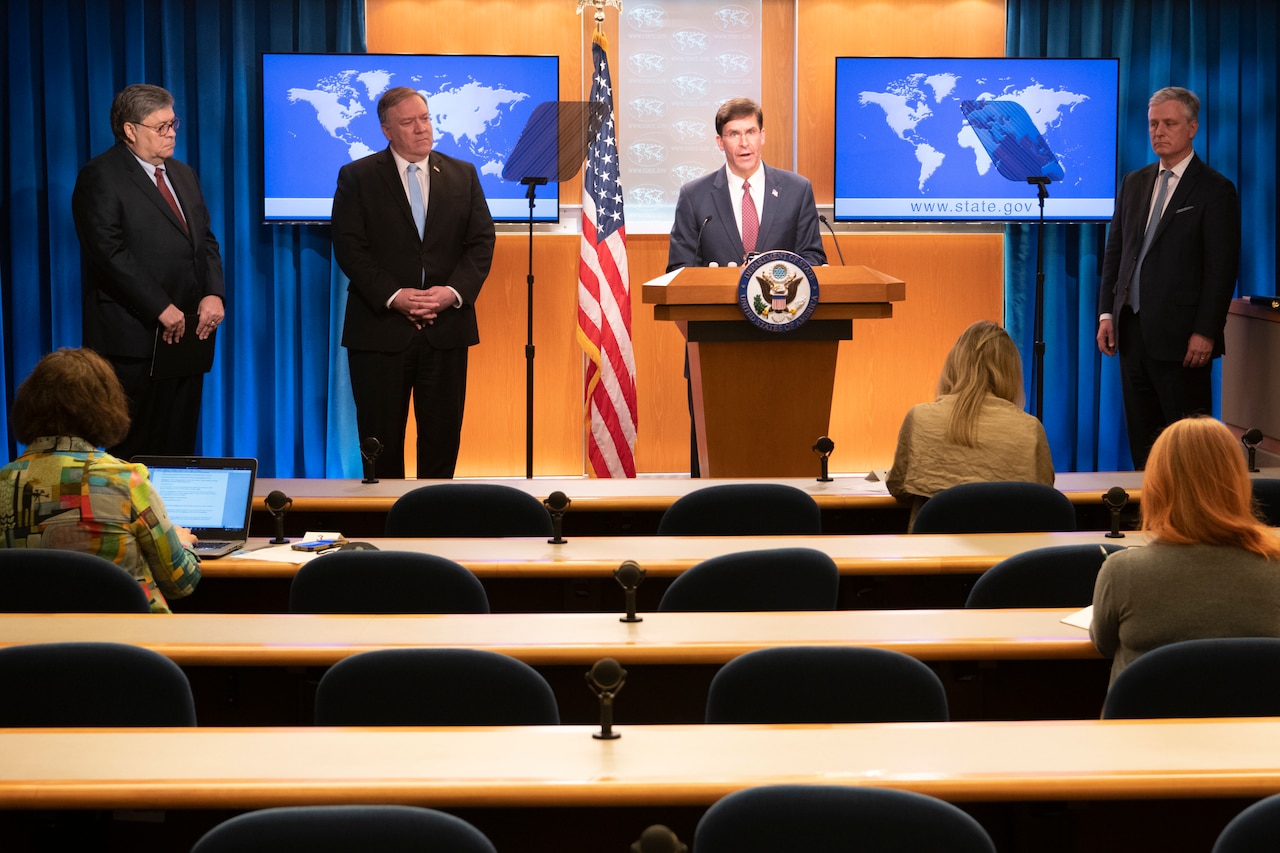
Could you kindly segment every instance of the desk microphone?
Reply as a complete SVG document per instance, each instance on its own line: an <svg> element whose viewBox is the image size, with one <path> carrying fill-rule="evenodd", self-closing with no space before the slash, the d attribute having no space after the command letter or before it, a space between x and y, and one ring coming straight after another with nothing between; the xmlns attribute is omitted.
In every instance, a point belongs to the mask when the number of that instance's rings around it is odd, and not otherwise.
<svg viewBox="0 0 1280 853"><path fill-rule="evenodd" d="M368 436L361 440L360 448L363 464L364 478L362 482L366 484L378 483L374 463L376 459L380 454L383 448L381 443L376 437Z"/></svg>
<svg viewBox="0 0 1280 853"><path fill-rule="evenodd" d="M817 479L818 482L832 482L832 478L829 476L828 463L829 457L834 449L834 442L827 436L820 436L811 449L815 454L819 456L821 463L821 470L820 475Z"/></svg>
<svg viewBox="0 0 1280 853"><path fill-rule="evenodd" d="M1248 470L1251 472L1260 472L1256 465L1256 455L1257 447L1263 439L1263 434L1259 428L1252 428L1243 434L1241 440L1243 445L1246 447L1248 456Z"/></svg>
<svg viewBox="0 0 1280 853"><path fill-rule="evenodd" d="M845 261L839 244L837 235L832 226L825 215L821 214L819 216L820 222L826 226L830 232L833 238L833 243L837 251L838 256L840 259L841 265L845 265Z"/></svg>
<svg viewBox="0 0 1280 853"><path fill-rule="evenodd" d="M270 540L270 544L283 544L290 541L284 537L284 518L291 506L293 501L287 494L278 490L273 490L266 497L264 502L274 519L275 531L275 538Z"/></svg>
<svg viewBox="0 0 1280 853"><path fill-rule="evenodd" d="M1119 531L1120 512L1128 503L1129 495L1123 488L1116 486L1108 490L1101 498L1102 502L1109 508L1111 517L1111 529L1109 533L1105 534L1107 538L1124 538L1124 534Z"/></svg>
<svg viewBox="0 0 1280 853"><path fill-rule="evenodd" d="M682 842L674 832L664 825L656 824L648 827L642 832L638 840L630 846L631 853L687 853L688 849L687 845Z"/></svg>
<svg viewBox="0 0 1280 853"><path fill-rule="evenodd" d="M702 258L701 253L701 241L705 227L713 220L713 215L707 215L702 221L698 229L695 250L695 260L700 264Z"/></svg>
<svg viewBox="0 0 1280 853"><path fill-rule="evenodd" d="M563 517L571 502L563 491L553 491L543 502L551 517L553 528L553 538L548 540L548 544L562 544L566 541L562 536Z"/></svg>
<svg viewBox="0 0 1280 853"><path fill-rule="evenodd" d="M620 738L619 734L612 731L612 707L614 698L624 685L627 672L614 658L602 658L595 663L586 674L586 682L599 699L601 720L601 731L593 734L593 738L606 740Z"/></svg>
<svg viewBox="0 0 1280 853"><path fill-rule="evenodd" d="M625 596L626 616L619 618L621 622L632 623L643 621L642 617L636 616L636 594L638 587L644 580L647 572L634 561L626 560L613 573L615 579L624 590Z"/></svg>

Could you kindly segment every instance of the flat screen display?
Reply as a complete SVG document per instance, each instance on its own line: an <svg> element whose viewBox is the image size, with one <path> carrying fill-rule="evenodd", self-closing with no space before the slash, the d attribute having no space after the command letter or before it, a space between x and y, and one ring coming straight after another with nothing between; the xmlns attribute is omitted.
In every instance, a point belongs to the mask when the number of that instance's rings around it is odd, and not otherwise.
<svg viewBox="0 0 1280 853"><path fill-rule="evenodd" d="M1118 60L1113 58L997 58L837 57L836 62L834 217L846 221L1025 221L1039 218L1039 188L1026 179L1046 179L1045 220L1070 221L1107 220L1112 216L1117 177Z"/></svg>
<svg viewBox="0 0 1280 853"><path fill-rule="evenodd" d="M388 145L377 118L377 100L388 89L404 85L418 90L426 97L432 116L435 150L474 164L495 221L528 221L530 213L526 186L503 177L503 171L537 105L559 99L558 56L544 56L265 53L262 57L262 86L264 162L264 219L269 222L328 222L338 171L345 164L383 149ZM553 181L535 189L534 221L559 220L559 185Z"/></svg>

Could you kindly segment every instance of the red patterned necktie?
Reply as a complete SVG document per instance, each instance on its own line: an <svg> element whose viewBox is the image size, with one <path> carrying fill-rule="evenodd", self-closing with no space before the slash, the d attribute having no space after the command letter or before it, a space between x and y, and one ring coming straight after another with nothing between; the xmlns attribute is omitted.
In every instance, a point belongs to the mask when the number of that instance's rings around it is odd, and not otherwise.
<svg viewBox="0 0 1280 853"><path fill-rule="evenodd" d="M179 206L164 177L164 167L158 166L155 169L155 175L157 187L161 194L167 202L182 225L185 232L187 228L185 219Z"/></svg>
<svg viewBox="0 0 1280 853"><path fill-rule="evenodd" d="M750 186L749 182L744 181L742 203L742 241L745 254L755 252L759 226L758 212L750 192Z"/></svg>

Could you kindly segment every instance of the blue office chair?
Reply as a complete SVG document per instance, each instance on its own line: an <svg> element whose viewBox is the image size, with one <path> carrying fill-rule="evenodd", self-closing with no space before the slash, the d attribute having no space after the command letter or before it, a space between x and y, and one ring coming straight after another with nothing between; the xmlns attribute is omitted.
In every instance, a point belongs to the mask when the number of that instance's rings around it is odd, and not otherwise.
<svg viewBox="0 0 1280 853"><path fill-rule="evenodd" d="M409 648L369 651L346 658L329 668L319 681L315 698L315 724L326 726L383 726L558 725L559 711L554 692L540 673L517 659L489 651L459 648L443 649Z"/></svg>
<svg viewBox="0 0 1280 853"><path fill-rule="evenodd" d="M905 654L890 650L850 646L797 646L760 649L740 655L722 666L710 682L706 712L706 723L932 722L949 720L948 702L942 682L928 666Z"/></svg>
<svg viewBox="0 0 1280 853"><path fill-rule="evenodd" d="M1242 811L1225 826L1212 849L1212 853L1274 853L1280 849L1280 795L1273 795L1253 804Z"/></svg>
<svg viewBox="0 0 1280 853"><path fill-rule="evenodd" d="M219 824L203 835L190 853L275 853L287 850L306 851L310 853L349 853L360 849L382 853L496 853L495 848L479 830L460 818L433 809L396 805L339 805L271 808L238 815Z"/></svg>
<svg viewBox="0 0 1280 853"><path fill-rule="evenodd" d="M92 554L58 549L0 548L0 612L105 612L150 613L150 606L147 594L138 580L116 564Z"/></svg>
<svg viewBox="0 0 1280 853"><path fill-rule="evenodd" d="M1069 499L1053 487L1031 482L983 482L958 485L941 491L925 502L918 512L912 529L913 533L955 534L960 533L1036 532L1076 531L1075 510Z"/></svg>
<svg viewBox="0 0 1280 853"><path fill-rule="evenodd" d="M1159 647L1142 655L1119 674L1109 688L1101 715L1107 719L1178 718L1252 716L1280 716L1280 638L1214 638L1183 641Z"/></svg>
<svg viewBox="0 0 1280 853"><path fill-rule="evenodd" d="M290 613L336 614L389 614L490 613L486 591L479 579L462 565L441 556L408 551L339 551L323 555L301 566L290 585L289 608Z"/></svg>
<svg viewBox="0 0 1280 853"><path fill-rule="evenodd" d="M948 853L995 853L995 847L985 830L974 818L949 803L914 792L858 786L776 785L745 789L732 793L712 805L697 823L692 848L697 853L776 853L780 851L802 851L806 853L906 853L910 851L944 851Z"/></svg>
<svg viewBox="0 0 1280 853"><path fill-rule="evenodd" d="M660 599L658 610L667 612L834 610L837 603L839 576L835 563L826 553L810 548L781 548L730 553L707 559L676 577Z"/></svg>
<svg viewBox="0 0 1280 853"><path fill-rule="evenodd" d="M813 498L798 488L776 483L719 484L700 488L679 498L669 506L660 520L657 531L658 535L783 535L787 534L816 535L821 533L821 512Z"/></svg>
<svg viewBox="0 0 1280 853"><path fill-rule="evenodd" d="M500 484L476 483L439 483L414 489L401 496L389 510L385 526L385 535L389 538L427 537L438 538L550 536L553 532L551 517L546 507L535 497L517 488Z"/></svg>
<svg viewBox="0 0 1280 853"><path fill-rule="evenodd" d="M124 644L100 642L68 642L16 646L0 649L0 727L173 727L197 725L191 686L182 670L168 658L144 648Z"/></svg>
<svg viewBox="0 0 1280 853"><path fill-rule="evenodd" d="M1262 517L1269 526L1280 527L1280 479L1268 478L1259 478L1252 480L1252 492Z"/></svg>
<svg viewBox="0 0 1280 853"><path fill-rule="evenodd" d="M1064 545L1039 548L1013 555L1001 561L979 577L972 588L965 603L966 608L1047 608L1084 607L1091 604L1097 575L1107 554L1120 550L1124 546Z"/></svg>

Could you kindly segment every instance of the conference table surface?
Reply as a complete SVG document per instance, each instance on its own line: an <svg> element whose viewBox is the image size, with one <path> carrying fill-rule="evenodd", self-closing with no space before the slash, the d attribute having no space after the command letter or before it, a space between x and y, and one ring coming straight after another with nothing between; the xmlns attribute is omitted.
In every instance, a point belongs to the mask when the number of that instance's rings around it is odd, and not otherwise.
<svg viewBox="0 0 1280 853"><path fill-rule="evenodd" d="M507 654L533 665L589 665L607 656L626 664L720 664L751 650L786 645L864 646L895 650L923 660L1100 660L1084 629L1061 622L1074 609L920 610L717 613L644 613L640 622L624 623L618 613L562 613L387 616L244 614L5 614L0 617L0 647L47 642L112 641L150 648L183 665L233 666L327 666L358 652L399 647L476 648Z"/></svg>
<svg viewBox="0 0 1280 853"><path fill-rule="evenodd" d="M1280 719L919 723L882 724L618 726L616 740L594 739L595 727L354 728L0 729L0 808L244 808L306 804L394 802L442 807L706 805L740 788L784 782L901 788L953 801L1184 798L1265 796L1280 790Z"/></svg>
<svg viewBox="0 0 1280 853"><path fill-rule="evenodd" d="M478 577L609 578L624 560L634 560L653 577L674 577L701 561L725 554L750 550L804 547L820 550L832 557L842 575L915 575L970 574L982 572L1009 556L1036 548L1064 545L1126 546L1144 544L1143 534L1130 532L1122 538L1110 538L1103 532L931 535L887 534L796 536L627 536L567 537L562 544L551 544L546 537L462 539L365 539L381 550L406 550L435 554L462 564ZM292 550L290 545L270 547L266 538L254 538L243 553L201 563L202 574L207 578L266 577L292 577L303 562L325 557Z"/></svg>
<svg viewBox="0 0 1280 853"><path fill-rule="evenodd" d="M815 457L815 477L760 480L730 479L699 479L681 475L649 475L627 479L559 477L462 479L451 481L386 479L370 484L358 479L288 478L258 478L255 487L254 511L266 513L265 497L273 491L282 491L294 501L289 511L386 513L402 494L419 487L442 482L491 483L507 485L529 493L542 500L555 491L563 492L571 501L568 512L662 511L682 495L709 486L736 483L778 483L793 486L811 495L823 510L901 506L888 492L883 481L869 481L866 474L834 474L829 482L817 481L818 461ZM1057 474L1055 484L1075 504L1100 504L1102 495L1116 485L1126 490L1131 501L1140 501L1142 473L1134 471L1113 472L1066 472ZM1269 469L1269 476L1280 476L1280 469Z"/></svg>

